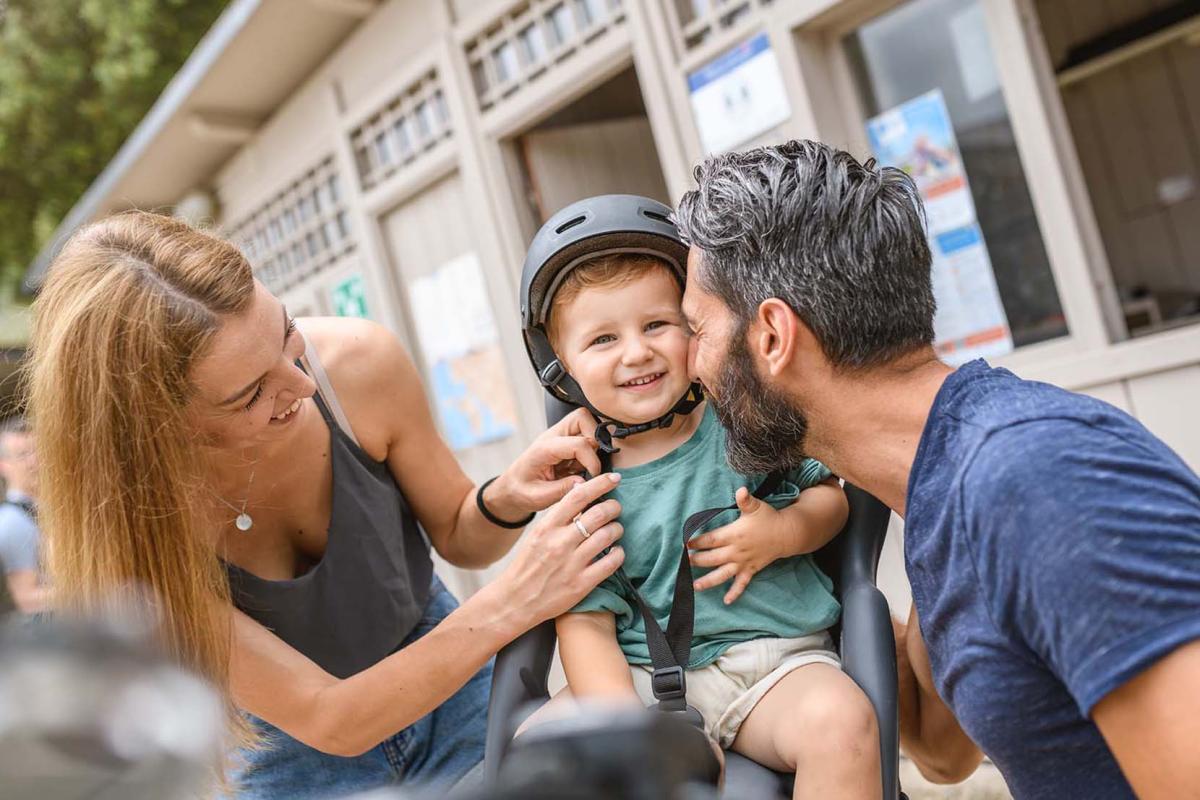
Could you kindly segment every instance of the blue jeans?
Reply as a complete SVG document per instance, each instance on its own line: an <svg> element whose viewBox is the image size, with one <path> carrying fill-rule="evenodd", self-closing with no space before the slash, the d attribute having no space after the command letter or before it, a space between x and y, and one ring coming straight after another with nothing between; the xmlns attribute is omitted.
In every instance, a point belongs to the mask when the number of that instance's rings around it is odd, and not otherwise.
<svg viewBox="0 0 1200 800"><path fill-rule="evenodd" d="M299 742L277 728L257 718L248 717L263 738L263 748L236 754L238 768L233 777L236 797L246 800L305 799L324 800L381 787L402 784L449 787L483 759L487 710L492 677L492 664L490 660L469 682L434 711L357 757L343 757L326 754ZM401 649L430 631L457 607L457 601L435 576L423 618L401 645Z"/></svg>

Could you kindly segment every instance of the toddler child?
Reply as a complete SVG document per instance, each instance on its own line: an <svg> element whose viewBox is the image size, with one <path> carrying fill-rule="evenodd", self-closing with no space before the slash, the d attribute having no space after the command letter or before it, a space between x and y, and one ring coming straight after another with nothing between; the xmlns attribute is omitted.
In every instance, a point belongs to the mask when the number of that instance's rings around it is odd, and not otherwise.
<svg viewBox="0 0 1200 800"><path fill-rule="evenodd" d="M689 542L696 589L691 655L686 674L687 702L699 711L711 741L774 769L797 772L794 797L878 798L880 790L878 738L873 708L857 685L842 671L828 631L841 613L830 582L809 555L829 541L845 523L848 505L840 486L823 465L810 459L795 467L763 502L750 493L765 477L738 475L727 466L723 433L713 411L702 404L689 414L677 414L669 424L616 440L613 468L623 479L610 496L621 502L626 575L662 623L671 610L685 519L694 512L736 500L737 511L720 514ZM688 363L689 335L680 309L682 276L666 261L644 253L609 252L581 262L561 277L549 298L545 332L560 363L601 417L632 425L657 420L668 414L690 386ZM561 655L572 698L654 703L646 631L635 601L614 575L556 622ZM725 594L702 591L730 583Z"/></svg>

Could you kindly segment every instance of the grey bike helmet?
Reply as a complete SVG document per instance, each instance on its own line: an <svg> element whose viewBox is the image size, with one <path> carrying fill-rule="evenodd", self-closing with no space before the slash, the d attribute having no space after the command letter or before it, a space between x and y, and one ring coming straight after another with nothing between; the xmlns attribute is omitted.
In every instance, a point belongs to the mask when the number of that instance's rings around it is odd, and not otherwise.
<svg viewBox="0 0 1200 800"><path fill-rule="evenodd" d="M652 255L672 267L682 286L686 276L687 248L670 218L671 208L657 201L634 195L603 195L582 200L565 207L550 218L536 234L528 250L523 269L520 300L524 339L529 357L543 387L557 399L587 408L599 417L599 412L590 404L577 383L566 371L551 346L545 327L554 293L571 270L595 257L619 253ZM631 427L605 417L618 426L613 435L620 436L667 425L676 413L690 413L702 399L700 385L693 383L683 398L663 418Z"/></svg>

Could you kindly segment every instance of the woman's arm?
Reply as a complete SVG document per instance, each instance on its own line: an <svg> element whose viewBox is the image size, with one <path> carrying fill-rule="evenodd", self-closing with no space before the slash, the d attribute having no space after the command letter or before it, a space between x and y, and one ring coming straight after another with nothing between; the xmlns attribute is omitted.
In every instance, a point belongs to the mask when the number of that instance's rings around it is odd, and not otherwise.
<svg viewBox="0 0 1200 800"><path fill-rule="evenodd" d="M404 348L385 328L369 321L332 318L304 320L303 328L313 346L318 350L360 443L372 458L385 460L438 553L453 565L469 568L486 567L507 553L521 532L493 525L480 514L475 501L475 488L438 432L418 372ZM539 437L510 468L488 487L484 500L490 511L500 519L515 522L556 502L582 479L574 473L585 467L595 475L600 469L584 411L571 415Z"/></svg>
<svg viewBox="0 0 1200 800"><path fill-rule="evenodd" d="M600 698L638 701L628 664L617 643L614 614L602 610L564 614L556 620L560 656L572 695L577 698Z"/></svg>
<svg viewBox="0 0 1200 800"><path fill-rule="evenodd" d="M518 552L499 577L470 598L429 633L359 674L339 680L242 613L234 612L234 653L231 662L231 687L236 704L310 746L327 753L345 756L359 755L433 710L467 682L501 647L538 622L562 614L620 565L624 555L619 545L597 560L600 553L620 536L619 505L611 499L586 508L615 485L614 475L603 475L576 488L529 529ZM583 540L571 520L580 512L593 535Z"/></svg>
<svg viewBox="0 0 1200 800"><path fill-rule="evenodd" d="M484 601L485 588L468 600L428 634L361 673L345 679L336 678L241 612L235 612L235 644L231 667L231 687L236 706L263 719L320 752L347 757L359 755L428 714L465 684L503 645L519 634L520 622L513 618L513 611Z"/></svg>

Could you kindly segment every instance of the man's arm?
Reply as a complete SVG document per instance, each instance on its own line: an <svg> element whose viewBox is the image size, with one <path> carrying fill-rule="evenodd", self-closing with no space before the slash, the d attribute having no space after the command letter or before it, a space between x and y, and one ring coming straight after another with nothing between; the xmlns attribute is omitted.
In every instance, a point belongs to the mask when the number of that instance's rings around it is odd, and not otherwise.
<svg viewBox="0 0 1200 800"><path fill-rule="evenodd" d="M892 618L896 643L899 684L898 702L901 745L904 751L914 762L923 776L936 783L957 783L970 776L982 760L982 752L962 729L951 711L934 690L930 664L914 606L911 610L907 625Z"/></svg>
<svg viewBox="0 0 1200 800"><path fill-rule="evenodd" d="M1200 639L1181 646L1103 698L1093 709L1092 717L1139 798L1157 799L1195 797L1200 788L1200 759L1197 755L1197 744L1200 740Z"/></svg>
<svg viewBox="0 0 1200 800"><path fill-rule="evenodd" d="M1014 609L1007 622L1062 683L1083 714L1095 722L1116 761L1140 797L1200 797L1200 766L1195 745L1200 737L1200 478L1172 451L1131 420L1115 413L1083 421L1039 420L1012 427L988 439L990 454L973 480L975 518L994 525L990 552L1003 558L978 561L982 584Z"/></svg>
<svg viewBox="0 0 1200 800"><path fill-rule="evenodd" d="M40 584L37 570L16 570L7 573L6 577L9 592L18 610L27 614L37 613L46 609L49 593L46 587Z"/></svg>

